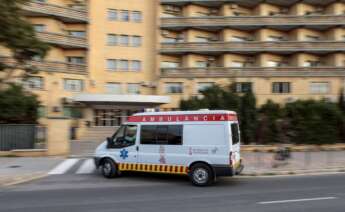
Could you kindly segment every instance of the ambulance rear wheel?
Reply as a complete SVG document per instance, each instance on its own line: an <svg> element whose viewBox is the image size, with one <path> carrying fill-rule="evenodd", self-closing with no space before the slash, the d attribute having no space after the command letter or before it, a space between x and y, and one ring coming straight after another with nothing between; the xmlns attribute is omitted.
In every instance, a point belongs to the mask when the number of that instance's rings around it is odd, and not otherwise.
<svg viewBox="0 0 345 212"><path fill-rule="evenodd" d="M106 158L103 162L101 167L102 175L106 178L113 178L118 176L118 173L116 165L113 160Z"/></svg>
<svg viewBox="0 0 345 212"><path fill-rule="evenodd" d="M207 165L202 163L199 163L192 166L189 175L190 179L193 184L197 186L206 186L212 184L214 181L214 174L211 168Z"/></svg>

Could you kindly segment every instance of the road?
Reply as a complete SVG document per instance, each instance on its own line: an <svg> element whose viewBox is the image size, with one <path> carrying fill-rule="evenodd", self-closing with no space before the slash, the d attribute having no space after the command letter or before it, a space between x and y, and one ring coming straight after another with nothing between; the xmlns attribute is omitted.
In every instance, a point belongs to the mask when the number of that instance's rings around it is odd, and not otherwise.
<svg viewBox="0 0 345 212"><path fill-rule="evenodd" d="M117 179L105 179L97 173L83 174L78 174L76 166L73 171L57 175L52 175L36 181L11 187L0 189L0 212L17 212L21 211L30 212L72 212L114 211L118 212L133 211L162 211L166 212L175 211L210 211L269 212L277 211L282 212L310 211L317 212L345 212L345 174L314 176L263 177L259 178L242 177L238 178L220 178L216 184L210 187L201 188L192 186L186 177L178 176L157 175L138 173L129 174Z"/></svg>

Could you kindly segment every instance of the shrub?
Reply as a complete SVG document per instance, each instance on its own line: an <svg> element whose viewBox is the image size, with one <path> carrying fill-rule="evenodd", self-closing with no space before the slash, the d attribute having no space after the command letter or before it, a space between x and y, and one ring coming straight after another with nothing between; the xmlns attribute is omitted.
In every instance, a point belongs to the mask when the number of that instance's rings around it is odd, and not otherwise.
<svg viewBox="0 0 345 212"><path fill-rule="evenodd" d="M26 124L31 124L37 122L38 115L37 110L39 106L39 102L36 96L25 92L21 86L11 84L8 88L4 90L0 90L0 123Z"/></svg>

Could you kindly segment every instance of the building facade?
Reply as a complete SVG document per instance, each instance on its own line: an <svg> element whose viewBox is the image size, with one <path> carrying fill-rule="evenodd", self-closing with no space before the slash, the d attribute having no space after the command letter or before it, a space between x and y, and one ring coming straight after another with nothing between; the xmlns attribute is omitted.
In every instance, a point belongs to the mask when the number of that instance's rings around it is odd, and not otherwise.
<svg viewBox="0 0 345 212"><path fill-rule="evenodd" d="M253 91L257 97L259 106L270 99L276 102L285 103L301 99L316 99L325 98L334 102L345 85L345 2L337 0L152 0L36 0L23 7L26 17L33 25L39 38L51 44L52 48L43 60L39 58L33 62L41 71L38 75L29 79L26 86L38 95L42 103L42 123L45 117L60 116L75 118L75 126L82 130L85 126L111 126L118 125L131 113L149 108L159 107L164 110L176 110L179 106L179 101L199 94L199 91L215 84L224 85L235 83L236 92ZM1 49L1 56L10 60L10 55Z"/></svg>

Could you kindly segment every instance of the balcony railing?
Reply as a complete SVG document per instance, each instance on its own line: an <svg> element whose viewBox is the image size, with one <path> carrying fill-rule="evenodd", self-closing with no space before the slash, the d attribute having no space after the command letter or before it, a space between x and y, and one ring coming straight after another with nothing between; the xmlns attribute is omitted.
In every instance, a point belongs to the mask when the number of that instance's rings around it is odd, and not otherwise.
<svg viewBox="0 0 345 212"><path fill-rule="evenodd" d="M161 77L164 78L206 78L229 77L345 77L345 67L330 67L323 67L254 67L236 68L220 67L198 68L161 68Z"/></svg>
<svg viewBox="0 0 345 212"><path fill-rule="evenodd" d="M292 52L299 52L303 51L310 52L326 52L341 51L345 51L345 42L337 41L281 41L277 42L255 41L251 41L249 42L188 42L166 43L161 43L161 53L186 53L190 52L203 53L214 53L219 54L227 52L233 52L250 53L270 51L271 52L283 52L287 53Z"/></svg>
<svg viewBox="0 0 345 212"><path fill-rule="evenodd" d="M25 11L25 15L37 17L46 16L51 16L56 18L64 22L69 23L87 23L88 21L88 15L87 11L70 8L46 3L36 2L33 1L28 3L23 6L23 10Z"/></svg>
<svg viewBox="0 0 345 212"><path fill-rule="evenodd" d="M87 41L86 38L77 37L73 36L48 32L36 32L38 38L47 43L55 45L65 49L87 49L88 47Z"/></svg>
<svg viewBox="0 0 345 212"><path fill-rule="evenodd" d="M220 5L224 3L235 3L248 6L254 6L258 4L262 3L262 0L161 0L159 1L163 4L169 4L184 5L192 3L196 4L209 5ZM272 0L275 4L283 6L290 6L300 1L298 0L282 0L276 1ZM319 5L323 3L331 3L334 1L330 0L312 0L307 2L309 3L307 4L318 5Z"/></svg>
<svg viewBox="0 0 345 212"><path fill-rule="evenodd" d="M345 15L320 15L300 16L280 15L275 16L218 16L196 17L177 17L161 18L161 28L174 28L181 29L189 27L210 28L220 28L229 27L248 28L268 26L276 27L281 28L292 28L302 26L312 26L317 27L337 25L345 25Z"/></svg>
<svg viewBox="0 0 345 212"><path fill-rule="evenodd" d="M51 72L69 73L74 74L87 74L88 70L87 69L87 65L81 64L68 63L55 61L31 61L27 64L34 66L38 71ZM17 65L16 61L13 58L9 57L0 57L0 62L12 67Z"/></svg>

